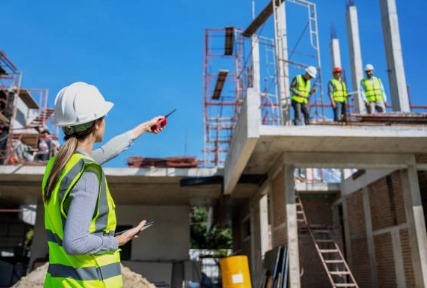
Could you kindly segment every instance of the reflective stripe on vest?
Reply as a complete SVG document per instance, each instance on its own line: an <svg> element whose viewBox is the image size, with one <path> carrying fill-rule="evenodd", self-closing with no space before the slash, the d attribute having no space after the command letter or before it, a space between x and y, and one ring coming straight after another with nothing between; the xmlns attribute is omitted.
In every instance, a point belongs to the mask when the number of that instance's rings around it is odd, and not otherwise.
<svg viewBox="0 0 427 288"><path fill-rule="evenodd" d="M368 78L363 79L363 82L365 93L366 98L368 102L383 101L383 95L381 86L381 82L378 78L374 77L370 78L372 79L366 79Z"/></svg>
<svg viewBox="0 0 427 288"><path fill-rule="evenodd" d="M71 201L69 193L85 171L94 171L100 181L99 185L98 198L93 217L90 224L89 231L92 234L113 235L116 227L115 205L109 191L105 176L99 164L89 157L76 152L70 159L62 172L58 182L53 189L51 197L48 203L44 203L45 209L45 226L49 249L49 267L47 276L45 282L45 287L62 287L66 282L71 287L123 287L122 278L120 268L120 258L119 251L113 251L109 253L92 255L68 255L62 245L63 239L64 227L67 220L68 209ZM48 176L52 168L55 157L48 162L42 185L44 191L47 181Z"/></svg>
<svg viewBox="0 0 427 288"><path fill-rule="evenodd" d="M331 81L333 88L333 100L336 102L345 102L347 101L347 97L346 84L342 81L341 81L334 79L329 80Z"/></svg>
<svg viewBox="0 0 427 288"><path fill-rule="evenodd" d="M106 279L117 276L121 274L120 263L113 263L98 267L95 266L87 267L76 268L60 264L49 264L48 271L52 277L70 278L76 280L83 280L81 281Z"/></svg>
<svg viewBox="0 0 427 288"><path fill-rule="evenodd" d="M298 75L297 74L296 79L297 86L295 87L302 96L296 95L292 95L291 99L299 103L308 103L308 99L310 92L311 81L303 79L303 75Z"/></svg>

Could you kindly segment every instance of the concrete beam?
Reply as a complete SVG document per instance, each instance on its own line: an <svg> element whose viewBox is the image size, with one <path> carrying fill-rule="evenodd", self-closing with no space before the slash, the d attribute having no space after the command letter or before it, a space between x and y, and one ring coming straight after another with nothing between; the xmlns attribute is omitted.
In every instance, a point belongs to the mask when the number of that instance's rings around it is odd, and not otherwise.
<svg viewBox="0 0 427 288"><path fill-rule="evenodd" d="M257 30L266 22L273 12L273 5L272 1L269 1L269 2L263 10L257 16L250 25L246 28L242 34L243 36L248 37L249 37L256 33ZM275 5L279 5L279 3L283 3L285 1L283 0L277 0Z"/></svg>
<svg viewBox="0 0 427 288"><path fill-rule="evenodd" d="M251 88L247 90L246 99L242 107L239 117L232 139L228 155L225 163L224 176L224 194L231 194L237 183L254 149L259 138L259 128L261 124L260 98L258 93L253 89Z"/></svg>
<svg viewBox="0 0 427 288"><path fill-rule="evenodd" d="M413 154L399 154L377 153L373 153L369 154L365 153L320 152L322 153L310 152L305 153L303 152L293 152L291 153L285 153L284 158L284 162L288 164L292 164L300 168L336 168L373 169L396 169L405 168L413 162Z"/></svg>

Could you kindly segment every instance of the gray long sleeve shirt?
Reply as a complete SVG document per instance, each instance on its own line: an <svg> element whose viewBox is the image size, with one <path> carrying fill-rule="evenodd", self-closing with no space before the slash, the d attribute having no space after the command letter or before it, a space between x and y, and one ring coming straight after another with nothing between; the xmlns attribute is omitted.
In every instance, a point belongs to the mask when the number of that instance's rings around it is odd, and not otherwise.
<svg viewBox="0 0 427 288"><path fill-rule="evenodd" d="M93 172L88 171L83 173L81 177L72 189L69 196L73 198L70 204L64 230L64 234L63 245L66 252L71 255L88 254L102 254L119 249L117 239L113 236L89 233L89 228L95 209L98 195L99 181L97 175ZM100 164L102 164L112 159L132 145L135 139L132 130L113 138L104 145L89 155L83 150L78 148L77 151L90 157Z"/></svg>

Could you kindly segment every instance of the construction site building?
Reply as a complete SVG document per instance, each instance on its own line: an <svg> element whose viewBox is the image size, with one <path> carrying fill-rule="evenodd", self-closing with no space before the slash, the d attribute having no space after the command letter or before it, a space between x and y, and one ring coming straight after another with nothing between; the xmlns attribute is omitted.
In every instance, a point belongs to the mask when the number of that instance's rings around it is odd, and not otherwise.
<svg viewBox="0 0 427 288"><path fill-rule="evenodd" d="M420 106L410 105L404 73L396 8L394 0L380 0L387 61L390 73L390 91L392 104L383 114L366 114L365 105L360 95L359 83L363 77L357 10L354 1L347 1L347 29L349 42L351 69L346 75L352 77L354 96L348 107L350 111L343 122L333 122L327 115L322 86L322 76L316 6L313 2L301 0L270 1L245 29L227 27L222 29L207 29L205 36L205 59L205 165L217 165L224 161L223 203L233 225L234 253L249 256L253 286L264 287L270 281L284 288L283 278L277 276L277 267L286 267L290 287L427 287L427 244L424 209L427 190L425 183L427 135L425 110L420 113L414 113ZM314 84L319 92L311 98L311 126L290 126L290 77L302 72L307 66L315 66L320 74ZM291 33L286 27L286 13L298 13L299 8L309 16L302 23L307 23L295 46L288 44ZM335 32L331 35L331 67L341 66L339 42ZM271 254L277 255L277 247L283 247L284 256L272 258L289 261L278 266L271 266ZM268 24L273 25L274 35L264 35ZM293 31L299 25L293 20Z"/></svg>
<svg viewBox="0 0 427 288"><path fill-rule="evenodd" d="M406 86L398 29L397 13L394 0L380 0L387 61L390 71L390 88L392 105L383 114L366 114L358 93L362 72L357 10L354 1L348 1L347 20L351 68L346 75L352 78L352 89L356 92L343 123L330 121L326 110L331 106L324 101L316 4L305 0L273 0L243 29L232 27L205 29L204 82L205 142L203 168L146 167L105 169L116 207L119 228L133 226L141 217L156 221L155 226L143 232L143 237L131 243L122 262L159 286L182 287L183 281L197 281L198 266L189 259L190 237L190 209L194 206L213 207L213 222L217 225L231 224L233 233L233 255L248 255L252 287L263 287L272 281L282 288L286 282L291 287L427 287L427 235L426 230L427 176L427 116L421 105L410 105L409 96L400 85ZM0 167L1 200L22 204L41 204L40 183L45 167L4 165ZM312 125L291 126L289 82L291 77L310 66L316 66L319 76L313 84L319 89L311 101ZM44 230L42 205L38 205L30 263L46 261L47 248ZM307 42L299 52L289 44L286 17L288 13L301 13L305 15L306 28L298 43ZM271 256L281 250L281 277L271 269ZM331 45L332 63L340 61L337 36ZM260 29L264 24L273 29Z"/></svg>

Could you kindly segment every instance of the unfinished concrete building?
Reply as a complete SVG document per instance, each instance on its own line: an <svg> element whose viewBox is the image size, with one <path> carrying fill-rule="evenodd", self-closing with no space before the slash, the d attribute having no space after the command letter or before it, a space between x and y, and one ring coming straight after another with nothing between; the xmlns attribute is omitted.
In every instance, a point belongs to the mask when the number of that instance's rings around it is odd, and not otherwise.
<svg viewBox="0 0 427 288"><path fill-rule="evenodd" d="M266 255L281 245L287 249L289 287L427 287L427 242L424 207L427 197L427 133L425 113L412 113L407 94L401 91L406 86L399 38L397 16L394 0L380 0L387 59L390 72L392 111L382 114L365 114L363 103L356 92L347 121L338 124L328 120L323 94L320 52L316 5L306 0L266 1L266 6L244 30L231 27L205 30L204 82L205 148L204 168L111 168L105 169L117 207L118 224L122 229L135 224L141 217L156 220L156 225L129 246L123 263L160 286L182 287L183 281L196 280L194 264L189 259L189 215L191 206L214 207L216 223L231 222L233 229L233 255L248 255L253 287L261 287L269 272L265 265ZM41 204L40 185L44 167L4 165L0 167L0 199L19 204ZM311 99L312 126L290 126L289 78L309 65L316 66L320 75L315 82L319 92ZM350 53L352 88L357 92L362 73L362 66L356 5L348 0L347 23ZM307 44L299 54L288 46L286 16L289 11L303 15L308 23ZM38 205L30 263L46 260L47 247L44 231L42 205ZM339 43L335 37L331 44L332 64L340 61ZM271 25L273 35L263 35L259 28L263 25ZM190 185L182 185L188 179L199 180Z"/></svg>
<svg viewBox="0 0 427 288"><path fill-rule="evenodd" d="M344 123L336 125L321 113L324 106L321 95L314 97L311 103L315 111L310 126L289 126L289 75L296 75L289 70L303 68L312 65L321 70L319 54L316 5L310 1L291 0L270 2L245 30L234 29L235 48L226 47L233 44L226 39L231 27L225 28L225 51L235 51L236 63L248 58L238 56L240 42L250 42L251 65L234 74L243 76L230 80L236 91L234 99L238 117L217 117L218 123L224 124L229 119L234 119L232 136L226 140L228 133L218 134L216 148L222 143L228 143L224 171L224 194L231 209L235 252L250 257L253 285L263 287L267 268L263 260L267 251L278 246L285 246L289 263L289 283L291 287L426 287L427 246L424 205L427 191L425 184L425 163L427 143L426 114L411 113L406 89L395 2L391 0L380 0L387 60L390 72L392 111L383 114L367 115L359 93L355 93L352 111ZM314 60L301 62L289 57L294 52L287 49L286 11L292 9L293 4L308 10L309 20L309 40ZM357 23L357 11L354 1L348 1L347 16L353 88L358 91L362 73L362 64ZM275 52L274 90L268 86L268 73L262 73L270 63L263 63L259 54L262 48L268 53L272 46ZM256 32L269 18L273 18L275 37L274 45ZM236 189L238 180L249 177L261 180L257 189L240 192ZM338 64L339 58L336 40L331 43L332 63ZM224 67L218 73L215 90L230 83L221 84ZM207 58L216 57L207 50ZM213 107L212 99L204 100ZM321 86L321 76L315 85ZM335 180L327 180L333 173ZM205 97L216 94L205 92Z"/></svg>

